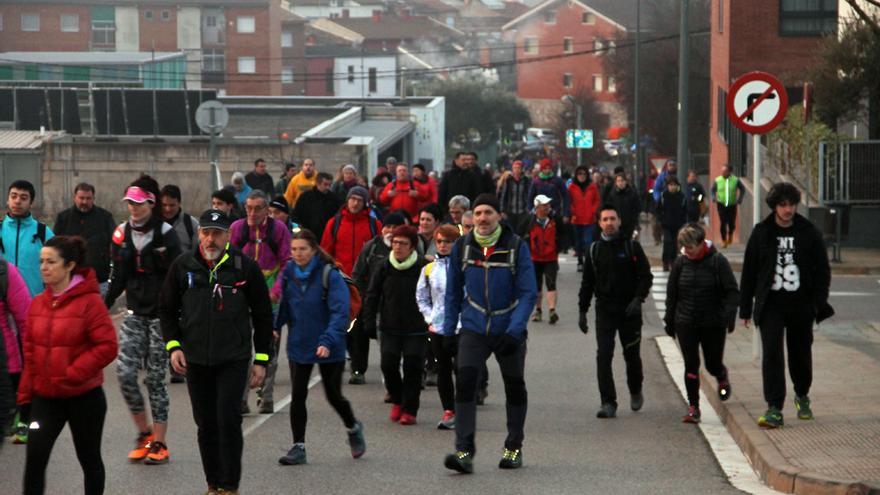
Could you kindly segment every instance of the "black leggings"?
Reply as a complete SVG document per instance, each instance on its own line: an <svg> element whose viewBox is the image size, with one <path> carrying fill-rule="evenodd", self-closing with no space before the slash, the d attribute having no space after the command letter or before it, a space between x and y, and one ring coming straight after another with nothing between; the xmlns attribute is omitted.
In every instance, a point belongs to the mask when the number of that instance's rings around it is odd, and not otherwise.
<svg viewBox="0 0 880 495"><path fill-rule="evenodd" d="M443 345L444 336L432 334L429 338L435 362L435 368L437 375L437 387L443 410L455 411L455 400L454 396L455 390L453 374L455 370L455 355L446 351Z"/></svg>
<svg viewBox="0 0 880 495"><path fill-rule="evenodd" d="M736 204L728 206L724 206L719 204L717 208L720 222L720 233L723 239L732 238L736 226L737 206Z"/></svg>
<svg viewBox="0 0 880 495"><path fill-rule="evenodd" d="M102 388L98 387L81 395L68 398L47 398L34 395L32 399L32 420L40 427L30 429L26 452L26 459L23 494L28 495L44 494L45 490L45 474L54 444L65 425L69 425L77 457L83 469L85 495L103 494L105 485L105 470L101 455L101 446L102 434L107 407L106 399Z"/></svg>
<svg viewBox="0 0 880 495"><path fill-rule="evenodd" d="M309 389L309 383L314 363L302 364L289 361L292 386L292 396L290 420L294 443L304 443L307 419L306 401ZM326 397L328 401L342 419L347 429L351 429L355 426L356 420L349 401L343 396L341 391L343 374L345 363L340 362L318 364Z"/></svg>
<svg viewBox="0 0 880 495"><path fill-rule="evenodd" d="M702 347L705 366L708 372L720 381L727 379L727 370L723 363L723 354L726 336L724 328L691 328L686 327L681 329L676 328L677 336L684 361L685 369L685 382L689 405L699 407L700 367L699 349Z"/></svg>
<svg viewBox="0 0 880 495"><path fill-rule="evenodd" d="M17 411L19 415L19 421L25 424L29 424L30 420L31 403L18 405L15 411ZM17 373L11 373L9 376L11 382L13 394L13 406L15 403L15 396L16 398L21 376L21 372Z"/></svg>

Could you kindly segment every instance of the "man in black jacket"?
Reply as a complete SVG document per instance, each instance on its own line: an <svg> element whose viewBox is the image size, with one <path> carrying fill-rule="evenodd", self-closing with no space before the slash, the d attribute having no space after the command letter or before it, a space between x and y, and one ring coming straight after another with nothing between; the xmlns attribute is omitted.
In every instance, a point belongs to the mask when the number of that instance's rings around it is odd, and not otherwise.
<svg viewBox="0 0 880 495"><path fill-rule="evenodd" d="M242 438L240 396L248 381L251 388L257 388L263 381L272 350L272 311L264 278L258 265L229 244L230 220L221 210L208 210L200 216L199 245L195 250L185 253L174 261L165 280L161 294L159 312L163 337L175 372L186 374L193 413L197 426L200 452L209 492L237 491L241 475ZM248 379L248 371L252 348L255 352L253 368Z"/></svg>
<svg viewBox="0 0 880 495"><path fill-rule="evenodd" d="M613 206L618 213L618 219L620 223L619 230L619 234L621 238L632 239L634 231L638 228L641 208L637 192L628 184L625 174L621 172L615 175L613 184L605 197L606 202Z"/></svg>
<svg viewBox="0 0 880 495"><path fill-rule="evenodd" d="M110 249L111 241L116 225L110 212L94 204L95 194L95 189L93 185L86 183L81 183L76 185L74 192L74 206L58 214L53 228L55 235L77 235L83 237L87 243L87 264L94 269L101 288L102 295L106 294L110 272Z"/></svg>
<svg viewBox="0 0 880 495"><path fill-rule="evenodd" d="M585 333L589 330L586 316L594 293L596 297L597 374L602 404L596 416L600 418L611 418L616 416L617 400L612 368L615 335L619 334L626 366L628 388L631 395L631 410L638 411L643 405L642 385L643 377L640 349L642 318L641 305L650 292L653 278L647 258L639 243L621 234L619 212L611 205L605 205L600 209L599 224L602 231L600 239L592 244L586 257L579 297L579 328Z"/></svg>
<svg viewBox="0 0 880 495"><path fill-rule="evenodd" d="M259 189L265 192L267 196L272 197L275 193L275 185L271 175L267 171L267 166L265 162L262 158L257 158L254 163L254 169L245 176L246 183L253 189Z"/></svg>
<svg viewBox="0 0 880 495"><path fill-rule="evenodd" d="M494 192L494 186L491 191L486 191L487 183L484 175L476 164L476 154L469 152L458 152L455 156L452 168L444 172L438 190L438 203L443 210L444 216L448 211L449 200L458 195L464 195L472 203L478 195L484 192Z"/></svg>
<svg viewBox="0 0 880 495"><path fill-rule="evenodd" d="M764 397L768 405L767 412L757 420L760 426L770 428L784 426L782 411L786 392L784 339L787 344L790 373L795 393L795 405L798 418L806 420L813 418L808 395L812 380L812 366L811 347L813 339L813 321L819 322L833 315L834 311L828 303L831 274L825 245L820 232L804 217L796 213L801 194L791 183L774 183L765 201L773 213L755 227L746 247L741 282L740 316L747 328L753 318L760 331L763 347L762 370Z"/></svg>
<svg viewBox="0 0 880 495"><path fill-rule="evenodd" d="M332 176L324 172L317 173L315 187L301 194L294 207L291 216L302 228L306 228L313 232L317 239L321 239L327 222L337 213L342 205L341 200L329 190L332 183Z"/></svg>

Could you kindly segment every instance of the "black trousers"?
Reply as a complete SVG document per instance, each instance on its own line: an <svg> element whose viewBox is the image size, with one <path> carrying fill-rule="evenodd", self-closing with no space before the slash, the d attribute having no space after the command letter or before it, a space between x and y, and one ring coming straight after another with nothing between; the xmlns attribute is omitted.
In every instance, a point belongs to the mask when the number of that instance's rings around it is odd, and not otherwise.
<svg viewBox="0 0 880 495"><path fill-rule="evenodd" d="M718 204L717 208L720 222L720 232L723 240L724 239L732 237L735 229L737 212L737 205L735 204L729 206L725 206Z"/></svg>
<svg viewBox="0 0 880 495"><path fill-rule="evenodd" d="M45 474L54 444L65 425L69 425L76 453L84 474L84 491L85 495L103 494L105 485L105 469L101 455L101 444L104 421L107 409L107 402L102 388L98 387L81 395L68 398L47 398L34 395L32 399L32 421L37 423L39 428L30 428L26 452L26 460L23 487L23 493L27 495L43 494L45 490Z"/></svg>
<svg viewBox="0 0 880 495"><path fill-rule="evenodd" d="M304 443L307 420L307 414L306 401L309 389L308 387L314 364L310 363L304 364L291 362L289 364L290 368L292 388L292 397L290 421L294 443ZM344 361L332 363L319 363L318 366L327 400L341 418L348 429L354 428L356 420L349 401L343 396L341 391L343 374L345 365Z"/></svg>
<svg viewBox="0 0 880 495"><path fill-rule="evenodd" d="M500 336L490 336L462 330L460 334L457 359L457 385L455 405L456 409L456 449L460 451L476 452L475 443L476 409L475 394L483 367L499 341ZM527 351L527 344L525 338L514 354L504 356L494 355L500 368L505 389L507 424L508 435L505 441L505 448L518 449L522 447L524 436L524 427L527 411L527 394L524 378L524 368Z"/></svg>
<svg viewBox="0 0 880 495"><path fill-rule="evenodd" d="M191 401L193 417L198 428L198 443L204 472L208 486L237 491L241 476L241 462L243 446L241 406L241 392L247 384L250 363L248 359L210 366L188 363L186 381Z"/></svg>
<svg viewBox="0 0 880 495"><path fill-rule="evenodd" d="M727 378L727 371L723 363L723 354L726 337L726 332L724 328L712 328L690 327L680 328L676 327L676 334L683 357L685 369L685 382L689 405L699 406L700 366L700 348L702 348L705 365L708 372L720 381Z"/></svg>
<svg viewBox="0 0 880 495"><path fill-rule="evenodd" d="M769 406L782 409L786 393L784 340L787 345L789 371L796 395L801 396L808 396L812 381L812 363L813 323L814 315L812 311L805 311L802 306L782 308L771 308L766 304L759 325L763 347L762 370L764 398Z"/></svg>
<svg viewBox="0 0 880 495"><path fill-rule="evenodd" d="M370 345L370 338L364 330L363 325L360 318L358 318L351 330L346 336L347 348L349 356L351 360L350 364L352 372L357 372L362 374L367 371Z"/></svg>
<svg viewBox="0 0 880 495"><path fill-rule="evenodd" d="M610 310L597 307L596 314L597 366L597 373L601 402L617 405L617 398L612 367L615 344L615 336L619 334L621 344L626 365L627 383L631 394L641 393L643 380L643 369L640 354L641 331L642 321L641 316L631 317L626 317L623 309L617 310Z"/></svg>
<svg viewBox="0 0 880 495"><path fill-rule="evenodd" d="M13 414L18 411L19 417L19 421L26 424L30 424L30 418L31 404L24 404L16 406L15 401L21 378L21 372L9 374L9 379L11 383L13 396L12 398Z"/></svg>
<svg viewBox="0 0 880 495"><path fill-rule="evenodd" d="M381 355L380 364L385 382L385 386L391 398L392 404L400 404L404 412L417 416L420 403L421 383L424 361L428 344L427 335L401 336L381 332L380 337L380 351ZM401 358L403 362L403 375L401 378Z"/></svg>
<svg viewBox="0 0 880 495"><path fill-rule="evenodd" d="M673 262L677 256L677 238L679 227L663 227L663 237L662 256L662 260L664 263L669 262Z"/></svg>
<svg viewBox="0 0 880 495"><path fill-rule="evenodd" d="M455 388L453 375L455 370L455 355L445 350L443 344L444 337L437 335L430 335L430 348L432 349L435 362L435 368L437 375L437 387L442 406L444 410L455 411Z"/></svg>

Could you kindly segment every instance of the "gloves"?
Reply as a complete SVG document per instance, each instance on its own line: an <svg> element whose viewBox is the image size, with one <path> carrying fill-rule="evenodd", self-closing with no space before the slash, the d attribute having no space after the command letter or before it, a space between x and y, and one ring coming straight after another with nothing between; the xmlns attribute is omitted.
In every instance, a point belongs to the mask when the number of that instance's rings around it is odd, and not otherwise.
<svg viewBox="0 0 880 495"><path fill-rule="evenodd" d="M664 330L666 334L670 337L675 338L675 331L673 326L668 324L664 326Z"/></svg>
<svg viewBox="0 0 880 495"><path fill-rule="evenodd" d="M457 342L458 344L457 336L435 336L432 338L442 338L442 346L444 351L453 356L457 354L458 347Z"/></svg>
<svg viewBox="0 0 880 495"><path fill-rule="evenodd" d="M509 334L505 333L499 340L496 345L494 351L497 356L508 356L514 354L518 349L521 344L520 340L514 337Z"/></svg>
<svg viewBox="0 0 880 495"><path fill-rule="evenodd" d="M579 317L578 324L579 329L583 332L581 333L587 334L589 329L588 324L587 318L587 314L585 313L581 313Z"/></svg>
<svg viewBox="0 0 880 495"><path fill-rule="evenodd" d="M642 302L640 298L636 297L630 302L625 311L625 317L632 317L639 316L643 313L641 308Z"/></svg>

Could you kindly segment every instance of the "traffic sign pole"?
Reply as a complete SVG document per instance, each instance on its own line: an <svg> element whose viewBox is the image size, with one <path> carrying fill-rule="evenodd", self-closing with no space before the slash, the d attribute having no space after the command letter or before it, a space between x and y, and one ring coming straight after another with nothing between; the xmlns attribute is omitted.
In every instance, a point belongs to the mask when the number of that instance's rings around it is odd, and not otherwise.
<svg viewBox="0 0 880 495"><path fill-rule="evenodd" d="M756 225L760 222L761 216L760 214L761 192L762 160L760 134L752 134L753 152L753 205L752 203L754 224ZM761 358L762 347L758 329L753 321L752 344L752 355L755 362Z"/></svg>

